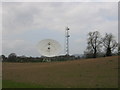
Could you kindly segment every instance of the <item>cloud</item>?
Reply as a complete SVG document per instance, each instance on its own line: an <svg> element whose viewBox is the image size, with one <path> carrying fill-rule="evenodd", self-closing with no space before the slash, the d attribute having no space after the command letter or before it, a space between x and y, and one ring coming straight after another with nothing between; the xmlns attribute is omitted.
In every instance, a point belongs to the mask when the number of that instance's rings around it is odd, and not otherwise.
<svg viewBox="0 0 120 90"><path fill-rule="evenodd" d="M2 54L2 3L0 1L0 54Z"/></svg>
<svg viewBox="0 0 120 90"><path fill-rule="evenodd" d="M64 31L62 27L68 25L74 28L74 32L75 30L79 31L75 28L85 29L85 25L90 24L97 24L101 21L103 24L105 20L110 14L110 18L115 17L113 16L117 17L112 13L115 13L116 6L112 6L115 4L102 3L104 4L94 3L78 3L80 4L74 3L69 3L71 4L63 3L59 3L61 4L55 3L4 3L7 5L3 5L3 29L5 28L6 33L8 33L12 31L12 33L20 33L26 31L24 30L38 29L42 30L43 29L48 29L53 30ZM99 21L98 22L98 23L95 22ZM81 28L79 26L80 24ZM55 5L57 4L58 6ZM87 24L86 22L87 20ZM117 3L116 4L117 6Z"/></svg>
<svg viewBox="0 0 120 90"><path fill-rule="evenodd" d="M120 0L1 0L4 2L118 2Z"/></svg>
<svg viewBox="0 0 120 90"><path fill-rule="evenodd" d="M70 32L71 36L70 38L71 42L73 42L76 44L71 43L71 53L81 53L84 51L86 44L87 33L91 31L100 31L101 34L108 33L112 33L117 37L118 33L117 26L118 15L117 8L117 3L97 3L91 2L87 3L79 2L81 3L75 2L67 3L63 2L59 3L55 2L46 3L42 2L38 3L32 2L33 3L23 2L25 3L19 2L20 3L14 2L4 2L3 5L3 35L4 39L2 40L7 43L11 43L11 45L7 44L4 45L6 45L4 49L7 48L10 52L14 47L14 51L18 51L20 49L17 47L20 47L22 52L23 51L30 55L39 55L34 47L34 45L38 39L43 39L43 34L46 34L45 37L50 34L53 33L52 36L53 37L57 40L63 44L64 40L63 42L61 38L65 38L61 36L59 36L63 34L64 37L65 28L66 26L70 27ZM35 52L29 52L29 50L33 50ZM31 38L31 40L30 44L28 44L30 40ZM26 48L25 51L22 47ZM34 33L31 35L32 31ZM9 51L4 51L7 52Z"/></svg>
<svg viewBox="0 0 120 90"><path fill-rule="evenodd" d="M8 40L10 41L4 40L3 43L3 52L1 52L8 56L9 54L13 52L17 54L19 57L19 55L32 56L37 56L35 55L39 56L40 56L40 55L37 50L36 45L33 44L29 42L27 42L24 40Z"/></svg>

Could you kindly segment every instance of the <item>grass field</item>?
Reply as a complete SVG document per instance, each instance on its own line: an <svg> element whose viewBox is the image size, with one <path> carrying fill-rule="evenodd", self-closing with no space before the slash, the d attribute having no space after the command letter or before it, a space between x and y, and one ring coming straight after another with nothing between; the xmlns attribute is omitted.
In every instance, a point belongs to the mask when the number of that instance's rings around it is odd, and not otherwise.
<svg viewBox="0 0 120 90"><path fill-rule="evenodd" d="M21 82L23 83L19 82L18 82L7 80L3 80L3 87L8 88L14 88L12 87L16 88L20 88L18 87L23 88L44 88L44 87L39 85L26 83ZM5 86L4 87L4 85L5 85Z"/></svg>
<svg viewBox="0 0 120 90"><path fill-rule="evenodd" d="M114 57L109 57L93 59L85 59L69 61L58 62L40 63L4 63L2 64L3 72L3 88L117 88L118 86L118 57L116 56L112 56Z"/></svg>

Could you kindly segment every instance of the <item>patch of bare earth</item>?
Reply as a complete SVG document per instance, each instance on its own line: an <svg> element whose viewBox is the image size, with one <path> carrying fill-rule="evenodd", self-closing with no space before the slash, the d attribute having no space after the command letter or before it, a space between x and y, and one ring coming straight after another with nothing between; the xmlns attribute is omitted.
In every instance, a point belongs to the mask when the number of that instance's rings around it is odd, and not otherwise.
<svg viewBox="0 0 120 90"><path fill-rule="evenodd" d="M85 59L69 61L59 62L41 63L4 63L2 64L3 72L3 80L10 80L19 82L32 83L39 84L48 87L66 87L71 88L69 87L78 88L76 87L85 88L93 88L106 87L113 88L118 87L118 57L116 56L112 56L114 57L109 57L93 59Z"/></svg>

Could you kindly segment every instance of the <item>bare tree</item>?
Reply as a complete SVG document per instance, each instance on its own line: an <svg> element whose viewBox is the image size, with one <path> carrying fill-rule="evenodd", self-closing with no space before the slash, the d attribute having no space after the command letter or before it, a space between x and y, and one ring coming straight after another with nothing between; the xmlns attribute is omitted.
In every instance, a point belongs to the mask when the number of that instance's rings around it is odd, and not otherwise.
<svg viewBox="0 0 120 90"><path fill-rule="evenodd" d="M16 53L11 53L10 55L9 53L8 60L8 61L12 62L16 61L16 57L17 57Z"/></svg>
<svg viewBox="0 0 120 90"><path fill-rule="evenodd" d="M2 55L0 56L2 61L5 61L7 59L5 55Z"/></svg>
<svg viewBox="0 0 120 90"><path fill-rule="evenodd" d="M118 55L120 55L120 43L118 43Z"/></svg>
<svg viewBox="0 0 120 90"><path fill-rule="evenodd" d="M98 53L100 50L101 45L102 41L101 43L100 33L97 31L93 32L89 32L88 34L89 38L88 36L87 42L88 44L86 53L90 55L92 54L92 57L96 58Z"/></svg>
<svg viewBox="0 0 120 90"><path fill-rule="evenodd" d="M104 49L105 47L106 55L107 56L111 56L113 51L117 48L118 44L114 38L114 37L111 33L109 34L106 33L103 39L102 38Z"/></svg>

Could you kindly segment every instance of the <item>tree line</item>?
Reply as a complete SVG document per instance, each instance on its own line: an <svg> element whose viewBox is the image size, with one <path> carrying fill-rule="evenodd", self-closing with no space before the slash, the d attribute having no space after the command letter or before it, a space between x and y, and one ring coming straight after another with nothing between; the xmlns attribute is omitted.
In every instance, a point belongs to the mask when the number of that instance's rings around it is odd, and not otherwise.
<svg viewBox="0 0 120 90"><path fill-rule="evenodd" d="M2 61L5 62L44 62L46 60L51 61L60 61L71 60L83 58L92 58L103 57L115 55L120 55L120 44L118 43L117 42L115 39L114 35L111 33L107 34L109 33L107 33L102 37L100 33L97 31L93 31L95 32L90 32L88 33L87 44L86 50L85 50L83 55L80 57L81 56L75 57L74 55L70 56L59 56L53 57L49 60L49 58L45 57L27 57L23 55L24 56L17 56L16 53L11 53L7 58L5 55L1 55Z"/></svg>
<svg viewBox="0 0 120 90"><path fill-rule="evenodd" d="M120 44L118 43L117 42L115 39L114 35L111 33L107 34L109 33L107 33L102 37L100 33L97 31L93 31L95 32L89 32L88 34L87 43L87 47L85 51L84 50L84 55L85 53L86 57L90 58L88 57L97 58L95 57L100 56L101 53L102 55L103 56L111 56L117 54L119 54L120 48ZM115 51L116 49L116 53Z"/></svg>
<svg viewBox="0 0 120 90"><path fill-rule="evenodd" d="M2 62L21 62L19 63L26 62L49 62L54 61L52 62L59 61L64 61L78 59L74 56L63 56L65 55L60 56L50 57L50 58L42 56L40 57L27 57L23 55L24 56L18 56L14 53L12 53L7 57L4 56L6 55L1 55L2 59Z"/></svg>

